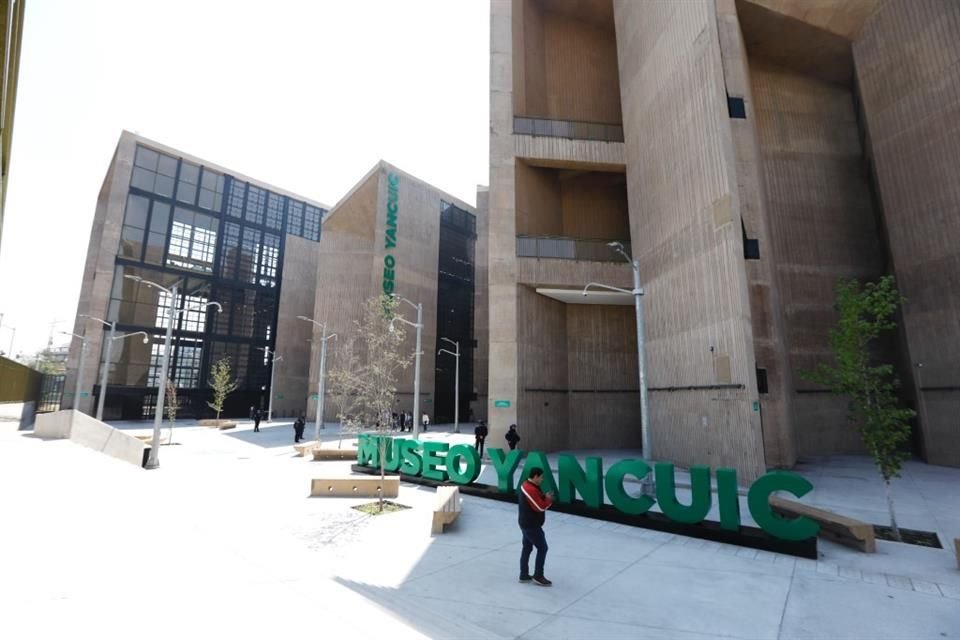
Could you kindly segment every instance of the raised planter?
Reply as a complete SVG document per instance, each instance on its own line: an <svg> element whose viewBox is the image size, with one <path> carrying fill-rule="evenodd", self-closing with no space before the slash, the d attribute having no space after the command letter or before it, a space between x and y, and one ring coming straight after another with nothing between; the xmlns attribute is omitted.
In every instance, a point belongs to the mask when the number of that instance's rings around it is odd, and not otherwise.
<svg viewBox="0 0 960 640"><path fill-rule="evenodd" d="M218 428L222 430L231 429L236 427L238 423L228 420L205 419L197 421L198 425L213 428Z"/></svg>
<svg viewBox="0 0 960 640"><path fill-rule="evenodd" d="M312 453L314 461L339 461L346 460L355 461L357 457L357 449L337 449L313 448Z"/></svg>

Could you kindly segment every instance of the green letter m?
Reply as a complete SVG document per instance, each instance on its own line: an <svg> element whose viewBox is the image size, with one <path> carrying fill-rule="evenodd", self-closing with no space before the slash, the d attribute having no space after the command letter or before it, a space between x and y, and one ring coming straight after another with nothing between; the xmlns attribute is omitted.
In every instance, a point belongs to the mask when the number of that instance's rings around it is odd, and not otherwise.
<svg viewBox="0 0 960 640"><path fill-rule="evenodd" d="M362 434L358 436L358 441L357 464L368 466L377 466L378 462L378 446L377 437Z"/></svg>

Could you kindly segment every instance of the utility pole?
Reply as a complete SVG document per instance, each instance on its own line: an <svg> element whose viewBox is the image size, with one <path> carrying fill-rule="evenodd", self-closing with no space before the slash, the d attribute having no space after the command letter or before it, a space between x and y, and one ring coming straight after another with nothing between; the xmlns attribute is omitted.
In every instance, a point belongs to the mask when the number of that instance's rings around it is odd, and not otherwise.
<svg viewBox="0 0 960 640"><path fill-rule="evenodd" d="M641 407L641 436L643 455L646 460L653 460L654 456L650 443L649 431L648 394L646 377L645 334L643 303L644 290L641 285L639 261L628 256L621 242L611 242L607 245L621 255L630 263L633 271L633 289L629 290L600 283L588 283L583 290L583 296L587 297L590 287L605 289L631 295L633 296L635 309L638 358L638 366L639 388Z"/></svg>
<svg viewBox="0 0 960 640"><path fill-rule="evenodd" d="M325 369L327 341L331 339L336 338L337 334L326 335L326 324L301 315L298 318L321 328L321 350L319 368L317 411L315 430L315 439L318 445L320 444L320 431L323 427L323 414L325 402Z"/></svg>
<svg viewBox="0 0 960 640"><path fill-rule="evenodd" d="M460 433L459 422L459 375L460 351L459 342L443 337L439 338L456 346L455 347L456 351L452 352L446 349L442 348L437 353L446 353L455 356L456 365L455 366L455 433Z"/></svg>

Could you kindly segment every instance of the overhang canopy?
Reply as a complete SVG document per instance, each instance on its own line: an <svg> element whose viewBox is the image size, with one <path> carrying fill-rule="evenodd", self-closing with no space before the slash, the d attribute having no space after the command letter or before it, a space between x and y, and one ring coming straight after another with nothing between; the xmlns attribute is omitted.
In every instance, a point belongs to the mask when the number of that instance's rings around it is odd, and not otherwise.
<svg viewBox="0 0 960 640"><path fill-rule="evenodd" d="M632 294L591 288L588 296L584 296L581 289L547 288L536 288L537 293L564 303L569 304L614 305L630 306L634 304Z"/></svg>

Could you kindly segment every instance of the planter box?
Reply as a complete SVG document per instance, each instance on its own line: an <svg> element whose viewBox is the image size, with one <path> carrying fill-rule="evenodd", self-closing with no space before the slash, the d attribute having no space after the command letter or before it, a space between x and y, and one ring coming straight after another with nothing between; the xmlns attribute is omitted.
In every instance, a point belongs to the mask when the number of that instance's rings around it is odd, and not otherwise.
<svg viewBox="0 0 960 640"><path fill-rule="evenodd" d="M196 421L198 425L213 428L228 429L235 428L237 423L227 420L221 419L219 422L215 419L205 419Z"/></svg>
<svg viewBox="0 0 960 640"><path fill-rule="evenodd" d="M314 448L312 451L314 461L346 460L355 461L357 457L357 451L354 449L332 449Z"/></svg>

